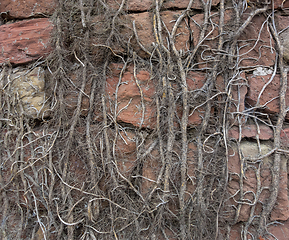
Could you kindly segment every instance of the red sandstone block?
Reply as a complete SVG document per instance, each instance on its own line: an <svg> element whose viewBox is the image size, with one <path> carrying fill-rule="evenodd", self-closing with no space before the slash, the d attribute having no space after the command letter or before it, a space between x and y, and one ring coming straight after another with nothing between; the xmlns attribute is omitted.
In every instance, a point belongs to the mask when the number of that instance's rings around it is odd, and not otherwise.
<svg viewBox="0 0 289 240"><path fill-rule="evenodd" d="M229 219L234 219L236 212L236 207L238 202L254 202L254 196L252 192L256 193L257 189L257 178L255 169L258 168L258 164L250 163L251 168L247 162L247 167L241 170L241 162L239 156L238 151L235 147L230 149L229 155L228 168L230 175L230 180L228 184L228 191L232 197L226 204L227 208L225 212L230 213L227 217ZM287 172L286 159L282 158L281 164L280 181L277 201L271 213L271 220L287 220L289 217L289 203L287 193ZM262 163L260 170L260 184L263 189L261 193L254 212L256 214L260 214L262 207L259 201L266 203L270 193L265 188L271 186L272 177L270 168L271 168L274 154L269 157L263 158L261 159ZM240 149L244 157L248 157L255 158L259 155L257 142L253 143L253 142L242 141ZM238 218L238 222L242 221L246 221L249 219L251 208L251 206L245 203L241 207L240 213ZM260 144L261 151L261 155L268 153L272 148L272 142L267 141ZM239 191L240 187L240 175L243 170L244 176L243 179L243 188L245 194L241 200Z"/></svg>
<svg viewBox="0 0 289 240"><path fill-rule="evenodd" d="M135 11L133 12L142 11L146 11L150 10L155 7L155 2L152 0L128 0L125 5L124 8L125 11ZM175 8L182 9L186 9L190 1L191 0L168 0L163 3L162 9ZM118 9L122 1L120 0L108 0L108 5L114 9ZM191 9L204 9L200 0L195 0L192 5ZM215 7L221 1L217 0L212 0L211 6Z"/></svg>
<svg viewBox="0 0 289 240"><path fill-rule="evenodd" d="M189 71L187 77L187 81L188 91L193 93L192 95L194 94L196 90L201 88L204 84L206 80L206 74L202 72L193 71ZM197 125L202 123L203 118L205 111L205 110L204 106L200 106L200 104L197 104L195 103L196 106L191 107L191 110L189 111L188 124L190 126L192 126ZM179 114L179 118L181 118L182 114L182 109L178 110Z"/></svg>
<svg viewBox="0 0 289 240"><path fill-rule="evenodd" d="M258 15L253 18L251 23L246 27L244 31L240 36L238 40L239 51L238 56L239 54L239 60L238 64L239 66L248 68L261 65L264 66L274 66L275 60L274 40L266 23L266 18L262 15ZM251 11L248 10L242 18L244 22L249 16Z"/></svg>
<svg viewBox="0 0 289 240"><path fill-rule="evenodd" d="M241 128L241 134L242 134L241 138L251 138L256 139L258 133L258 129L256 125L254 125L248 124L250 125L246 125ZM261 123L258 127L260 132L258 136L260 140L272 140L273 138L273 130L269 126L262 124ZM229 138L232 138L238 140L240 134L239 127L235 126L233 126L230 130L229 128L228 134Z"/></svg>
<svg viewBox="0 0 289 240"><path fill-rule="evenodd" d="M53 28L51 23L46 17L41 19L35 19L22 21L10 24L7 24L0 26L0 64L9 62L12 64L23 64L47 55L51 52L51 48L49 44L50 34Z"/></svg>
<svg viewBox="0 0 289 240"><path fill-rule="evenodd" d="M240 35L237 42L240 51L236 53L236 57L239 56L237 66L248 68L261 65L266 66L273 66L275 62L275 57L274 42L270 32L266 24L265 17L261 15L258 15L253 18L251 22ZM198 56L198 64L199 68L204 68L211 67L212 63L210 61L215 54L217 48L219 31L219 12L211 15L210 21L213 23L209 25L204 39L200 39L200 26L203 26L204 20L204 14L197 14L191 17L191 27L193 34L194 46L197 46L199 42L201 42L200 53ZM232 9L225 10L224 29L225 32L224 39L231 38L230 34L237 30L234 22L235 18L235 13ZM241 17L243 22L248 18L252 10L250 7Z"/></svg>
<svg viewBox="0 0 289 240"><path fill-rule="evenodd" d="M118 168L119 172L125 177L130 178L131 174L137 163L136 142L135 143L136 137L135 131L131 131L127 130L128 131L120 131L116 139L115 146L115 152L117 160L115 163ZM115 138L115 133L111 131L110 134L110 138L113 139Z"/></svg>
<svg viewBox="0 0 289 240"><path fill-rule="evenodd" d="M1 0L0 5L0 12L2 13L6 13L9 19L10 18L19 18L21 19L36 16L43 16L52 15L53 11L55 10L56 4L55 0Z"/></svg>
<svg viewBox="0 0 289 240"><path fill-rule="evenodd" d="M107 92L110 98L110 103L107 108L110 115L115 116L117 121L119 121L133 124L135 126L139 127L156 128L156 107L154 101L154 96L156 92L155 83L155 79L151 79L151 74L146 70L139 70L136 75L141 91L140 91L133 73L133 66L129 66L123 73L123 74L120 80L120 75L123 64L110 64L111 74L107 79ZM193 91L202 87L206 79L205 73L189 71L187 78L188 90ZM190 126L200 124L202 121L202 117L204 113L204 109L200 107L195 109L195 111L191 110L188 120L188 125ZM177 106L177 111L180 118L182 114L182 106ZM143 95L144 104L145 108L143 113L141 93ZM142 123L142 117L144 118ZM117 95L117 100L115 99Z"/></svg>
<svg viewBox="0 0 289 240"><path fill-rule="evenodd" d="M289 1L287 0L274 0L274 9L280 8L278 9L288 8L289 6ZM251 1L248 1L254 5L255 4L262 6L263 5L264 7L264 4L268 5L268 8L272 9L272 4L271 2L273 1L265 0L250 0Z"/></svg>
<svg viewBox="0 0 289 240"><path fill-rule="evenodd" d="M276 23L277 27L277 30L280 31L281 31L289 26L289 15L280 15L283 13L279 14L281 13L276 13L275 18ZM289 8L289 1L286 1L286 2Z"/></svg>
<svg viewBox="0 0 289 240"><path fill-rule="evenodd" d="M132 124L138 127L142 127L155 128L155 107L153 104L153 98L156 90L152 80L149 78L151 77L148 71L141 70L137 72L136 76L136 80L133 73L133 67L129 66L120 78L120 75L123 64L111 64L111 70L112 74L107 78L107 92L110 98L110 104L108 107L108 111L111 116L116 117L116 120Z"/></svg>
<svg viewBox="0 0 289 240"><path fill-rule="evenodd" d="M227 107L228 116L228 120L229 118L231 124L238 125L239 121L239 119L242 124L245 120L245 116L241 114L245 109L245 98L248 90L246 77L244 72L239 72L241 73L233 77L235 78L229 80L224 78L222 75L219 75L216 80L216 86L217 90L221 93L225 93L225 92L229 94L229 99L230 101ZM222 99L221 94L218 99L220 100ZM227 84L225 87L225 83Z"/></svg>
<svg viewBox="0 0 289 240"><path fill-rule="evenodd" d="M141 193L145 195L149 194L153 188L156 184L159 175L162 168L162 163L160 157L160 153L158 149L159 148L155 148L147 158L144 162L142 173L143 178L141 188ZM187 172L188 179L187 180L187 186L185 198L186 200L193 195L196 187L196 183L194 181L195 178L196 164L195 152L197 148L193 142L188 143L187 167L188 171ZM169 207L172 212L177 213L177 207L171 202L178 202L178 198L171 197L169 201ZM173 178L177 179L175 180L171 179L169 180L175 182L176 185L180 184L180 175L177 169L176 174ZM175 147L173 151L181 155L181 148ZM172 187L169 191L173 191Z"/></svg>
<svg viewBox="0 0 289 240"><path fill-rule="evenodd" d="M270 81L272 74L269 74L264 76L260 76L248 75L248 85L249 83L248 93L246 97L246 101L253 107L261 107L261 106L265 107L264 111L268 113L279 113L279 102L280 80L280 75L278 74L277 73L271 82L265 89L262 93L260 96L260 94L265 84L266 84ZM287 92L286 97L286 103L288 106L289 102L288 100L289 98L289 92ZM289 118L288 113L286 116L287 120ZM259 105L258 102L258 97L259 99Z"/></svg>
<svg viewBox="0 0 289 240"><path fill-rule="evenodd" d="M289 128L286 128L282 130L280 135L282 140L281 139L281 143L282 145L287 147L288 145L289 147Z"/></svg>
<svg viewBox="0 0 289 240"><path fill-rule="evenodd" d="M157 42L162 40L160 40L159 36L157 41L155 37L154 26L153 14L149 12L142 12L144 13L131 14L127 15L125 19L129 22L125 26L121 33L125 36L127 41L133 36L135 36L133 29L133 22L135 22L136 33L138 37L141 44L150 52L156 54L155 50L157 45L161 43ZM174 42L177 50L181 50L185 52L189 50L189 30L184 21L179 25L179 26L176 32L176 36ZM161 11L161 17L169 32L171 32L176 21L181 13L181 11ZM145 58L150 57L141 48L134 37L130 42L132 47L137 54ZM166 29L163 27L162 35L163 45L169 49L168 36Z"/></svg>
<svg viewBox="0 0 289 240"><path fill-rule="evenodd" d="M289 232L289 220L288 220L284 222L279 222L275 224L270 224L267 229L268 232L272 234L273 235L266 234L264 237L260 236L256 239L259 240L277 240L275 239L282 240L288 240ZM230 232L230 239L228 240L239 240L243 239L243 229L244 228L243 223L233 225ZM250 233L252 233L254 232L254 228L253 230L251 226L249 229ZM248 234L247 236L249 240L252 235L250 235Z"/></svg>

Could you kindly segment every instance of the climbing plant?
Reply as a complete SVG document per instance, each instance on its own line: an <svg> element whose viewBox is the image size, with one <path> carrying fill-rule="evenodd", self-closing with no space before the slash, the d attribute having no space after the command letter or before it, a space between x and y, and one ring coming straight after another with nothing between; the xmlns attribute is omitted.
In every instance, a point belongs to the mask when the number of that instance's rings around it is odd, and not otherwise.
<svg viewBox="0 0 289 240"><path fill-rule="evenodd" d="M241 239L255 239L271 235L267 230L272 210L276 202L280 177L281 154L288 153L281 147L280 136L286 112L287 69L283 60L283 47L275 22L271 3L255 4L245 1L222 1L216 6L212 6L212 1L201 0L201 9L193 9L195 1L189 0L186 8L178 9L180 13L169 28L165 22L162 12L177 10L164 7L165 1L155 0L148 11L154 40L148 49L139 36L141 29L129 16L134 12L127 10L127 1L79 0L59 0L51 20L55 27L50 41L54 50L46 60L40 60L25 67L32 69L41 66L45 71L47 102L49 107L41 117L34 119L27 115L21 106L21 99L11 96L11 82L12 66L1 67L1 122L0 148L1 164L0 176L2 212L1 239L226 239L230 239L231 227L238 223L241 207L246 204L246 191L243 186L247 169L254 167L257 179L261 178L260 171L263 157L272 156L271 178L268 201L262 203L261 210L256 214L260 196L264 189L258 184L252 201L249 218L242 222ZM247 80L244 74L254 70L256 66L240 65L241 49L249 45L249 53L261 39L239 39L256 16L264 16L264 25L272 38L272 45L268 46L276 56L275 66L269 66L276 73L280 74L280 112L276 118L265 112L263 106L246 106L241 110L240 88L247 87ZM232 125L237 126L241 134L244 122L265 123L275 131L272 151L253 160L244 157L240 148L241 138L233 140L229 138L228 132ZM129 68L139 90L141 119L137 126L119 120L118 116L130 103L119 109L118 93L124 74ZM137 75L141 69L150 73L149 79L155 87L154 104L156 111L154 115L155 125L152 129L144 124L146 101ZM135 143L133 168L128 174L121 170L118 143L128 144L125 139L129 139ZM241 171L236 173L239 191L231 195L227 189L231 176L228 165L233 151L240 159ZM107 93L107 78L112 75L111 63L118 63L121 67L114 96ZM190 90L187 81L192 71L205 76L205 81L200 88ZM177 45L178 36L184 34L182 26L186 26L190 36L185 49L180 50ZM199 124L189 124L189 118L196 113L200 119ZM144 175L148 167L153 172L154 180ZM194 18L202 13L202 20L199 24ZM77 99L75 103L66 99ZM148 179L150 184L143 185Z"/></svg>

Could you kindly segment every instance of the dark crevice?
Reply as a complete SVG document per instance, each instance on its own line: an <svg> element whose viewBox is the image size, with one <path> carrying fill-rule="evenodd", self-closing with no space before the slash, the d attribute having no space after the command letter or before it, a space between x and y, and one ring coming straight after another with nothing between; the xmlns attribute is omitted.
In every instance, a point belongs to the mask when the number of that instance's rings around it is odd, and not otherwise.
<svg viewBox="0 0 289 240"><path fill-rule="evenodd" d="M28 20L32 19L45 18L49 18L52 16L50 15L40 14L36 14L28 17L22 18L16 18L10 15L9 12L1 12L0 15L0 26L4 24L8 24L20 21Z"/></svg>

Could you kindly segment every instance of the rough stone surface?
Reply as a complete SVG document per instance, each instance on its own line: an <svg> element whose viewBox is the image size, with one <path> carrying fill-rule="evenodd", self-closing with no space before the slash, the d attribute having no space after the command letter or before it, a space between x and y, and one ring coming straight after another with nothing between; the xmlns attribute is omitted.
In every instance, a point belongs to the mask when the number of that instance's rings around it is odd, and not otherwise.
<svg viewBox="0 0 289 240"><path fill-rule="evenodd" d="M239 184L240 178L237 176L241 174L241 162L236 148L234 148L230 154L228 167L230 175L230 180L228 184L228 190L230 194L235 196L230 199L228 206L231 204L236 206L238 201L246 203L254 201L252 191L256 193L257 189L257 177L254 168L258 165L251 163L249 168L249 162L244 163L247 167L244 171L245 177L243 181L244 196L241 200L239 194L235 194L240 188ZM279 190L277 201L271 213L271 220L287 220L289 217L289 203L287 195L287 172L286 159L283 158L281 164L281 172ZM263 163L260 172L261 187L269 187L271 182L271 176L270 167L272 163L272 156L261 159ZM259 156L257 143L246 141L241 141L240 150L245 158L255 158ZM238 220L238 222L243 221L247 221L249 217L251 209L251 206L247 204L242 204ZM272 148L272 143L268 141L260 143L261 155L268 153ZM263 189L260 195L259 201L265 202L268 198L269 194L267 190ZM262 208L258 203L254 212L255 214L259 214ZM234 218L235 212L235 208L232 208L232 213L231 218Z"/></svg>
<svg viewBox="0 0 289 240"><path fill-rule="evenodd" d="M256 5L260 7L262 7L266 5L268 5L269 8L272 8L272 4L271 2L273 1L265 0L250 0L250 3L252 3L252 6ZM281 8L281 9L286 8L288 8L289 6L289 2L286 0L275 0L274 3L274 9Z"/></svg>
<svg viewBox="0 0 289 240"><path fill-rule="evenodd" d="M268 140L273 139L273 130L269 126L262 124L261 123L258 127L255 125L253 125L249 124L251 125L246 125L241 128L241 138L251 138L256 139L257 134L260 140ZM229 138L232 138L238 140L240 134L239 129L237 126L233 126L229 131L228 134ZM259 130L259 134L258 132Z"/></svg>
<svg viewBox="0 0 289 240"><path fill-rule="evenodd" d="M275 61L274 43L268 29L264 24L266 18L260 15L254 17L252 21L241 34L238 42L239 48L239 60L238 65L241 67L254 67L262 65L267 66L273 66ZM175 45L177 50L182 50L183 54L196 46L200 45L200 53L197 54L198 64L198 68L206 68L211 67L209 63L204 63L204 60L209 60L214 53L212 50L217 48L217 43L216 39L219 34L218 23L219 25L219 15L214 13L210 19L211 23L208 28L205 40L200 39L200 27L204 22L204 14L195 14L190 19L190 28L183 20L176 31ZM136 32L139 41L148 52L153 52L156 46L161 39L156 40L153 28L154 22L153 17L153 13L149 12L127 14L124 21L124 28L120 31L126 37L126 41L130 39L131 46L140 57L148 58L150 56L143 51L136 39L132 23L135 22ZM163 11L160 13L163 22L170 33L174 25L179 16L181 15L182 11ZM225 11L225 28L226 32L234 31L236 28L234 25L235 14L233 10L229 9ZM166 29L162 26L163 29L162 34L163 45L169 49ZM113 47L116 52L122 52L125 50L116 43ZM244 14L243 21L251 14L251 8ZM190 33L194 33L190 42ZM224 38L230 37L227 33ZM135 37L131 39L132 35ZM98 18L95 19L96 23Z"/></svg>
<svg viewBox="0 0 289 240"><path fill-rule="evenodd" d="M140 91L136 83L133 73L133 67L129 66L123 74L121 81L119 83L119 75L124 64L111 64L110 68L111 70L111 74L107 79L107 92L110 97L110 104L108 107L109 112L112 116L116 116L116 120L119 121L133 124L135 126L140 127L155 128L156 124L156 107L154 103L155 86L154 79L151 79L151 76L149 72L145 70L139 70L136 76L142 91L145 108L143 113ZM205 81L206 77L204 73L189 71L187 81L189 91L193 91L202 87ZM202 117L204 114L204 110L201 106L197 108L192 108L188 120L188 126L199 125L202 121ZM115 113L115 103L116 90L117 92L117 110ZM180 118L182 114L181 108L176 109ZM144 116L143 123L142 120L142 116ZM117 88L118 83L119 87Z"/></svg>
<svg viewBox="0 0 289 240"><path fill-rule="evenodd" d="M288 16L283 16L279 14L277 14L276 17L277 28L280 33L281 44L283 45L283 56L286 63L289 64L289 31L287 27L289 26L289 14L286 15ZM288 6L289 8L289 1L285 1Z"/></svg>
<svg viewBox="0 0 289 240"><path fill-rule="evenodd" d="M142 174L143 177L142 182L141 192L145 195L149 193L153 188L158 179L158 175L162 167L162 165L159 154L159 152L156 148L144 162ZM188 177L186 194L185 198L187 199L193 194L196 187L196 183L194 182L195 176L195 166L196 162L195 157L196 145L191 141L188 145L188 156L187 161L188 171L187 173ZM176 208L173 203L174 201L178 202L177 199L170 198L170 204L169 202L170 209L176 213ZM176 176L175 185L181 184L179 182L180 176ZM181 154L181 149L174 149L175 152ZM173 181L173 179L170 180Z"/></svg>
<svg viewBox="0 0 289 240"><path fill-rule="evenodd" d="M273 225L269 226L268 231L276 237L275 239L273 236L268 236L267 240L275 240L277 238L279 240L287 240L289 235L289 220L282 222L278 224L279 223L277 223Z"/></svg>
<svg viewBox="0 0 289 240"><path fill-rule="evenodd" d="M274 1L274 6L275 8L279 8L284 9L285 8L289 8L289 1L287 0L278 0Z"/></svg>
<svg viewBox="0 0 289 240"><path fill-rule="evenodd" d="M194 46L197 46L200 41L202 46L203 45L204 45L204 49L210 50L214 47L216 50L217 43L216 39L213 39L218 36L219 28L218 29L219 19L219 14L217 13L212 15L211 19L210 17L211 24L209 24L206 34L206 38L205 41L202 39L200 39L200 26L203 26L205 18L205 16L202 12L201 14L196 14L191 17L191 24L190 22L192 33L193 31L193 36ZM225 10L224 21L225 29L229 30L230 25L231 25L234 18L234 13L233 11L229 9L230 10Z"/></svg>
<svg viewBox="0 0 289 240"><path fill-rule="evenodd" d="M228 114L228 120L229 118L231 124L236 125L238 125L240 120L240 124L241 123L245 122L245 115L242 115L242 113L245 109L245 97L248 91L247 81L245 77L245 74L246 73L242 72L239 74L233 79L225 87L225 82L223 77L222 76L218 76L216 80L216 86L217 90L221 93L223 93L229 90L230 103L227 110ZM218 99L220 100L221 98L221 94Z"/></svg>
<svg viewBox="0 0 289 240"><path fill-rule="evenodd" d="M269 66L273 66L275 59L275 53L273 50L274 44L270 35L270 33L263 23L265 22L265 17L261 16L255 16L250 23L240 35L238 39L239 50L239 60L238 65L245 67L262 65ZM203 62L210 60L214 52L213 50L217 48L218 39L219 31L218 27L219 21L219 14L216 14L211 17L212 24L209 25L205 40L200 39L200 30L199 26L202 26L204 22L204 14L197 14L191 17L191 29L193 33L193 38L194 46L198 46L199 41L201 43L200 52L202 56L199 53L198 60L198 64L199 68L206 68L211 66ZM225 39L231 39L229 32L236 30L235 21L235 12L230 9L225 10L224 24L225 24L224 28L226 32L224 36ZM252 11L251 7L244 15L242 20L245 21Z"/></svg>
<svg viewBox="0 0 289 240"><path fill-rule="evenodd" d="M248 74L243 72L230 82L229 95L232 104L227 108L233 124L238 124L237 116L241 116L242 133L236 125L229 128L228 137L234 142L240 138L240 151L244 157L258 157L259 153L256 139L262 140L260 145L261 155L268 153L272 148L273 138L273 129L265 124L256 125L245 123L242 113L245 109L245 105L262 108L264 112L277 115L279 111L279 97L280 77L278 73L260 96L261 91L272 75L276 56L274 51L275 45L263 15L257 15L238 39L239 57L238 67L249 69ZM124 70L121 80L119 77L123 64L111 64L106 89L109 100L107 107L109 116L120 122L131 124L135 127L155 129L156 123L156 109L154 101L156 90L155 80L147 69L138 68L135 77L132 64ZM48 19L42 18L0 25L0 63L25 64L46 55L50 52L49 41L52 26ZM11 75L11 100L17 103L17 94L26 115L35 118L43 117L47 107L44 103L47 97L44 91L44 73L42 68L38 67L29 72L17 68ZM135 21L136 31L141 44L150 52L155 51L157 43L153 29L153 14L150 10L154 8L155 0L128 0L123 10L129 13L123 17L125 25L120 30L127 40L132 36L131 45L138 55L145 58L149 57L141 48L137 42L132 29L132 22ZM245 161L243 188L245 193L242 200L238 192L240 188L241 163L236 147L231 147L228 165L230 174L228 190L231 195L237 194L229 199L228 203L235 206L228 210L228 221L233 220L238 202L249 203L255 201L252 192L256 192L258 182L255 170L258 164ZM130 176L135 168L137 159L136 152L135 132L130 130L120 131L117 136L112 129L108 129L109 138L115 141L114 151L117 161L114 166L125 177ZM0 11L4 19L20 19L52 15L55 5L55 1L31 0L1 0ZM288 181L286 161L282 158L279 191L276 204L270 216L270 221L281 221L284 225L270 225L268 229L278 240L288 239L289 231L289 220ZM194 15L190 16L190 27L193 33L193 41L190 43L190 30L187 24L183 21L177 30L175 42L177 50L181 50L185 54L201 41L199 27L203 25L204 15L194 10ZM140 191L145 197L155 185L162 165L157 147L143 161L140 183ZM200 46L201 54L197 53L198 68L204 69L211 67L210 63L205 65L203 59L209 60L217 46L219 14L212 9L207 39ZM170 0L163 3L161 14L163 22L170 32L176 20L187 6L189 0ZM75 179L75 186L80 189L90 169L72 149L70 156L69 172ZM289 17L276 12L276 24L284 49L284 59L289 65L289 30L285 30L289 24ZM195 144L188 143L188 179L185 199L195 192ZM232 229L230 239L240 239L241 231L241 222L248 220L252 206L243 203L237 223ZM190 71L188 75L187 84L190 93L202 87L206 79L206 74L199 71ZM268 188L271 182L272 155L261 160L261 187ZM205 110L196 103L191 103L189 126L200 125ZM76 108L79 92L76 88L65 96L64 102L72 111ZM225 32L235 29L234 23L234 10L226 10L225 21ZM289 146L289 128L284 128L281 132L282 149ZM86 116L89 105L88 97L82 96L81 115ZM173 197L169 201L168 206L172 213L177 214L178 199ZM267 0L251 0L243 21L247 18L253 9L254 2L263 5ZM289 1L274 0L274 9L288 8ZM103 1L117 11L120 0ZM259 199L266 204L269 193L267 189L263 189ZM164 46L169 49L167 39L168 35L163 25L162 37ZM221 92L228 88L217 78L217 89ZM113 46L115 53L125 53L124 48L117 44ZM4 182L9 181L11 164L4 172ZM192 9L202 9L201 0L195 0ZM27 147L24 159L28 162L32 156ZM254 214L259 214L262 209L261 203L257 203ZM97 20L95 26L99 28L105 20L103 17L101 21ZM177 106L177 117L182 117L181 107ZM44 237L40 230L35 233L40 240ZM100 120L102 113L95 111L96 120ZM176 175L176 179L169 179L178 185L180 176ZM146 148L153 143L150 139L144 143ZM212 0L212 6L216 7L220 0ZM8 193L9 200L14 201L13 193ZM274 239L271 235L257 239ZM20 202L25 206L32 203L30 198L30 202ZM180 149L173 149L176 153L180 154ZM85 129L77 130L84 135ZM89 95L90 89L85 89L85 93ZM15 109L21 111L19 103ZM179 87L173 84L174 91ZM13 221L13 215L7 221ZM44 138L41 134L35 137ZM93 39L92 43L99 43ZM285 99L289 99L289 92ZM285 118L289 119L289 113ZM224 34L225 39L229 36Z"/></svg>
<svg viewBox="0 0 289 240"><path fill-rule="evenodd" d="M47 104L45 104L46 100L45 91L45 87L44 70L40 67L35 67L32 71L15 69L13 74L11 76L12 83L10 88L11 94L11 100L14 99L17 104L16 107L17 111L21 114L21 108L23 108L24 114L30 117L35 118L40 118L45 116L45 112L48 108ZM21 106L20 106L17 98L19 98Z"/></svg>
<svg viewBox="0 0 289 240"><path fill-rule="evenodd" d="M128 21L129 21L122 33L127 36L127 41L131 36L135 36L135 34L132 29L133 29L133 22L135 22L136 30L137 35L139 39L139 41L149 52L153 52L157 43L154 36L155 36L153 29L153 17L152 13L148 12L142 12L144 13L131 14L127 15ZM176 32L175 45L178 50L187 51L189 48L189 30L185 23L182 22ZM178 17L181 13L181 11L162 11L161 14L162 20L166 26L170 33ZM149 55L144 52L139 45L135 39L131 43L133 48L140 56L145 57L149 57ZM168 49L168 43L166 39L167 33L165 29L163 29L162 39L163 41L163 45Z"/></svg>
<svg viewBox="0 0 289 240"><path fill-rule="evenodd" d="M20 18L20 19L37 16L44 16L51 15L55 9L56 4L54 0L1 0L0 5L0 11L1 13L5 13L5 17L9 19L10 18Z"/></svg>
<svg viewBox="0 0 289 240"><path fill-rule="evenodd" d="M163 8L175 8L186 9L190 1L191 0L171 0L169 1L165 1L164 5L163 3ZM194 0L191 9L203 9L202 3L201 0ZM211 6L214 7L215 7L219 4L220 0L212 0L211 2Z"/></svg>
<svg viewBox="0 0 289 240"><path fill-rule="evenodd" d="M64 99L63 103L64 103L68 115L71 116L73 115L78 103L78 97L80 93L80 87L81 77L80 77L74 72L69 75L69 78L73 84L72 84L71 88L66 90L65 94L63 95ZM90 83L87 83L82 96L82 100L81 104L80 113L81 116L87 116L89 108L89 99L87 96L91 95L90 94ZM99 112L96 114L101 115Z"/></svg>
<svg viewBox="0 0 289 240"><path fill-rule="evenodd" d="M288 29L280 34L281 38L281 42L283 46L283 57L287 64L289 63L289 31Z"/></svg>
<svg viewBox="0 0 289 240"><path fill-rule="evenodd" d="M154 1L152 0L128 0L123 10L135 12L140 11L146 11L152 9L155 5ZM186 9L190 1L188 0L168 0L170 1L165 1L163 4L162 9L175 8L182 9ZM108 0L108 5L115 9L118 9L122 1L118 0ZM192 9L203 9L202 4L200 0L195 0L192 5ZM211 6L215 7L221 1L217 0L212 0Z"/></svg>
<svg viewBox="0 0 289 240"><path fill-rule="evenodd" d="M205 74L201 72L189 71L187 77L187 81L188 91L193 92L198 89L199 89L204 85L206 78L206 74ZM203 115L204 117L205 110L203 107L193 106L195 107L191 107L191 109L189 113L188 121L188 125L190 126L197 125L202 123ZM179 117L181 117L181 112L182 114L181 110L180 113Z"/></svg>
<svg viewBox="0 0 289 240"><path fill-rule="evenodd" d="M110 104L108 107L108 112L119 121L130 123L138 127L142 127L153 128L155 125L155 108L153 105L153 99L155 92L155 88L153 82L150 78L149 72L144 70L139 70L136 76L136 80L133 73L133 67L129 66L123 74L121 79L119 79L119 75L123 66L122 64L111 64L111 75L107 79L107 92L110 98Z"/></svg>
<svg viewBox="0 0 289 240"><path fill-rule="evenodd" d="M263 237L260 236L256 239L261 240L277 240L275 239L282 240L288 240L289 232L289 220L285 221L281 221L278 223L268 226L268 232L274 235L276 237L272 237L274 236L268 234ZM239 224L237 224L232 227L230 233L230 240L241 240L241 236L242 230L243 227L241 223ZM249 238L250 236L248 235L247 237Z"/></svg>
<svg viewBox="0 0 289 240"><path fill-rule="evenodd" d="M283 146L289 146L289 128L285 128L282 130L280 135L282 140L281 143Z"/></svg>
<svg viewBox="0 0 289 240"><path fill-rule="evenodd" d="M283 13L278 13L275 15L276 23L277 30L280 31L284 30L288 27L289 23L289 14L285 14L283 15L284 11ZM289 1L287 0L286 3L289 8Z"/></svg>
<svg viewBox="0 0 289 240"><path fill-rule="evenodd" d="M53 28L51 23L46 17L41 19L35 19L22 21L4 25L0 26L0 64L11 62L9 63L13 64L23 64L47 55L51 50L49 44L50 34Z"/></svg>
<svg viewBox="0 0 289 240"><path fill-rule="evenodd" d="M117 164L119 172L124 176L126 177L130 176L130 175L136 164L137 157L136 156L136 150L135 133L132 131L123 131L121 132L120 132L116 140L116 144L115 148L117 160L116 164ZM111 136L113 140L116 137L112 135Z"/></svg>
<svg viewBox="0 0 289 240"><path fill-rule="evenodd" d="M264 23L266 19L263 15L258 15L253 18L251 23L245 28L244 32L240 35L239 42L239 46L240 50L239 54L240 56L239 65L243 67L252 67L261 65L266 66L274 66L275 60L274 42L272 40L271 35L269 30ZM249 17L250 11L243 15L245 20ZM246 39L248 41L242 41Z"/></svg>
<svg viewBox="0 0 289 240"><path fill-rule="evenodd" d="M249 86L248 93L246 97L246 101L253 107L262 107L266 113L271 113L275 114L279 113L279 103L280 79L280 75L276 74L270 84L268 84L260 96L261 91L265 85L266 84L270 81L272 74L270 74L265 76L260 76L248 75L248 82ZM288 100L289 98L289 93L287 90L286 98L286 102L287 106L289 102ZM286 118L288 118L288 114L287 113Z"/></svg>

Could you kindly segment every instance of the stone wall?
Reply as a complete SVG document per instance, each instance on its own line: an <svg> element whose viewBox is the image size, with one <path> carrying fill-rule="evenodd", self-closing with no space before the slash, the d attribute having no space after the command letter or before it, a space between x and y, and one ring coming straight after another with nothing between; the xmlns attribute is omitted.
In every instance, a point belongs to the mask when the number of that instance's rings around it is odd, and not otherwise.
<svg viewBox="0 0 289 240"><path fill-rule="evenodd" d="M145 239L190 239L188 232L185 238L178 222L183 210L182 203L187 203L186 211L193 211L201 186L209 193L209 202L220 201L219 209L207 210L214 212L211 221L219 222L211 234L203 232L203 237L214 236L219 239L289 239L288 163L289 131L287 110L289 93L286 85L284 95L280 90L287 79L289 8L289 1L275 0L273 5L264 1L226 1L222 26L220 16L222 1L212 0L208 6L197 0L187 9L189 1L172 1L128 0L122 7L122 0L95 1L104 9L110 9L112 31L117 37L108 39L104 28L108 23L101 10L89 13L89 1L79 0L66 24L59 23L62 1L2 0L0 4L1 21L0 29L1 131L1 230L0 235L2 239L91 239L110 239L113 235L118 239L136 239L134 235L129 236L124 230L137 231ZM116 190L107 186L110 181L119 181L123 192L134 192L134 197L142 199L145 207L136 216L131 208L122 221L112 217L114 208L122 209L121 203L113 205L110 195ZM162 67L160 57L170 55L165 61L177 62L178 57L187 66L184 83L176 67L155 71ZM144 224L154 214L159 215L158 211L167 212L173 220L166 225L152 222L160 227L154 231L150 223ZM215 183L219 178L212 178L211 190L205 183L216 170L211 161L219 161L221 167L216 173L226 175L223 182ZM89 49L88 57L96 59L95 72L83 71L90 66L81 55L82 49ZM99 220L110 226L108 221L98 219L99 212L115 223L115 229L95 229ZM59 63L59 69L51 67L56 55L71 64L69 71ZM73 48L74 41L87 31L92 31L88 41ZM181 172L184 149L182 141L184 132L187 132L186 148L185 178ZM73 21L81 26L80 35L66 36ZM185 83L189 101L189 110L185 126L183 120L186 111L183 106ZM233 42L237 52L219 48L220 30L223 37L223 45ZM101 70L108 54L109 60L103 79ZM222 56L229 56L224 68L215 64L222 61ZM188 223L192 229L199 229L196 220ZM218 126L214 121L218 122L223 111L225 121ZM276 42L274 31L279 35L281 50ZM59 147L66 138L72 139L63 148ZM64 36L66 45L60 45L59 35ZM204 133L202 142L198 142L199 132ZM111 180L110 171L114 171L117 179ZM85 213L82 218L78 218L79 208ZM174 108L173 117L169 117L170 107ZM215 79L212 89L208 79ZM223 185L226 189L222 195L219 191ZM160 131L168 135L160 139ZM211 90L209 97L201 94ZM175 30L175 22L182 20ZM165 175L164 171L172 171L171 175ZM93 182L93 176L98 176L98 181ZM169 94L175 96L170 103ZM237 29L241 29L239 33L231 34ZM168 190L172 193L169 197L165 194ZM198 161L204 155L203 164ZM162 149L161 142L168 145ZM204 22L209 12L208 23ZM239 16L239 25L234 24ZM185 193L181 201L181 190ZM58 113L66 116L57 118ZM285 100L285 114L282 105ZM185 11L187 16L180 18ZM208 127L204 130L205 120ZM263 213L270 208L269 214ZM284 60L278 60L283 54ZM143 230L145 224L149 230ZM200 165L205 173L200 172ZM203 186L197 181L204 181ZM138 222L141 215L144 219Z"/></svg>

